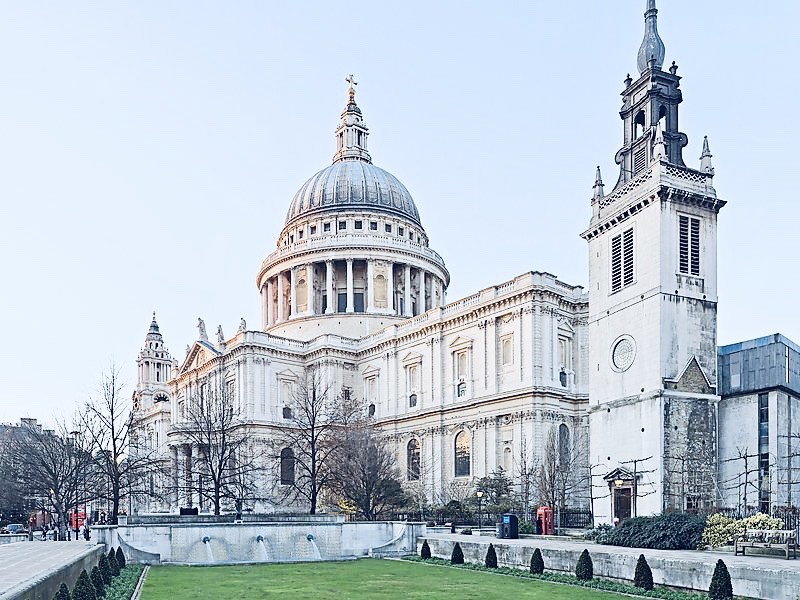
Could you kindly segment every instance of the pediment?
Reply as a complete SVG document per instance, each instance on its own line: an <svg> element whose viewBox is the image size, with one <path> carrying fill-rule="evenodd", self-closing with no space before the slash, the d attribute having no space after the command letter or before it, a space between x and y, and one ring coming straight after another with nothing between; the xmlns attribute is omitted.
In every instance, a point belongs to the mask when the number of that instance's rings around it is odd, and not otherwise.
<svg viewBox="0 0 800 600"><path fill-rule="evenodd" d="M290 369L285 369L275 374L279 380L290 380L294 381L298 380L299 376L295 372Z"/></svg>
<svg viewBox="0 0 800 600"><path fill-rule="evenodd" d="M462 336L458 336L448 347L452 350L457 350L472 347L474 340L470 338L467 338Z"/></svg>
<svg viewBox="0 0 800 600"><path fill-rule="evenodd" d="M572 334L575 330L574 329L567 320L564 320L560 322L558 327L559 331L565 331Z"/></svg>
<svg viewBox="0 0 800 600"><path fill-rule="evenodd" d="M665 388L670 390L693 393L708 395L712 395L716 394L716 387L712 385L695 355L689 361L679 376L674 379L664 379Z"/></svg>
<svg viewBox="0 0 800 600"><path fill-rule="evenodd" d="M194 343L186 357L180 369L180 373L184 373L188 371L199 367L203 365L211 359L219 355L221 353L209 343L201 340L199 340Z"/></svg>
<svg viewBox="0 0 800 600"><path fill-rule="evenodd" d="M401 360L402 364L406 365L411 364L418 363L422 361L422 357L420 354L413 352L408 352Z"/></svg>
<svg viewBox="0 0 800 600"><path fill-rule="evenodd" d="M370 365L365 369L363 373L363 377L367 377L374 376L378 375L380 373L380 369L372 365Z"/></svg>

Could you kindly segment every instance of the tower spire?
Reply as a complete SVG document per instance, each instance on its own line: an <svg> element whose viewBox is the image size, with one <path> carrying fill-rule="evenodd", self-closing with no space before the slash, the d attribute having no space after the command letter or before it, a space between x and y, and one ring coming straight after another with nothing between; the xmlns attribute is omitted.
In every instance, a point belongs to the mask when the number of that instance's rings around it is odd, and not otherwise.
<svg viewBox="0 0 800 600"><path fill-rule="evenodd" d="M600 166L597 166L596 173L596 177L595 182L593 188L593 199L598 200L604 197L604 185L602 179L601 173Z"/></svg>
<svg viewBox="0 0 800 600"><path fill-rule="evenodd" d="M368 129L364 123L361 111L355 100L355 89L356 81L351 73L345 80L348 84L348 101L342 113L340 124L336 131L337 151L333 159L334 163L346 160L359 160L371 163L371 158L367 150Z"/></svg>
<svg viewBox="0 0 800 600"><path fill-rule="evenodd" d="M713 156L710 151L707 135L704 138L702 153L701 156L701 163L700 170L705 173L714 176L714 169L711 158Z"/></svg>
<svg viewBox="0 0 800 600"><path fill-rule="evenodd" d="M656 7L656 0L648 0L645 15L645 32L643 40L639 50L637 64L639 73L642 74L649 69L661 69L664 63L665 53L665 46L658 33L657 28L657 17L658 11Z"/></svg>

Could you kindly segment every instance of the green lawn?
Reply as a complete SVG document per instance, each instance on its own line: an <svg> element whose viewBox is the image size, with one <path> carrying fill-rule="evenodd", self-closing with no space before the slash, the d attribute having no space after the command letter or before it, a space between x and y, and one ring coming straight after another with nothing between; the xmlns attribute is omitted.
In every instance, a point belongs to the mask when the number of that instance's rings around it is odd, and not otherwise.
<svg viewBox="0 0 800 600"><path fill-rule="evenodd" d="M359 561L208 567L154 567L150 570L141 595L142 600L234 599L238 600L266 598L307 598L311 600L412 599L467 599L620 600L620 595L505 576L398 561L364 559Z"/></svg>

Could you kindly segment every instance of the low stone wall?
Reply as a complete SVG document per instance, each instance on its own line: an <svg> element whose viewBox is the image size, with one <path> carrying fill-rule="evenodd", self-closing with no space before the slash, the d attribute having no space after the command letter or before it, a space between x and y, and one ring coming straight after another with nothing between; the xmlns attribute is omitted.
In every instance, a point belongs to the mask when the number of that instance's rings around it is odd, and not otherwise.
<svg viewBox="0 0 800 600"><path fill-rule="evenodd" d="M586 547L591 554L595 576L631 583L639 553L644 553L652 571L654 584L706 593L713 575L716 559L697 552L697 560L689 559L684 552L656 551L610 547L588 543ZM771 558L769 567L724 558L731 576L734 592L739 597L797 600L800 596L800 569L795 562ZM534 539L518 540L513 543L506 543L502 540L485 537L477 537L472 541L459 540L466 562L483 564L490 542L495 548L499 566L528 569L534 548L539 547L547 569L573 574L582 549L578 543L572 548L552 548L539 543ZM428 540L432 556L449 559L456 540L431 537L423 537L418 540L417 554L424 539Z"/></svg>
<svg viewBox="0 0 800 600"><path fill-rule="evenodd" d="M319 518L306 515L305 520L277 521L258 523L205 523L130 524L115 526L96 526L91 529L97 541L111 547L122 546L124 551L133 561L150 564L167 563L202 564L264 562L295 562L319 560L337 560L371 555L386 556L414 553L417 536L424 534L425 525L421 523L395 522L346 522L341 518L324 517Z"/></svg>
<svg viewBox="0 0 800 600"><path fill-rule="evenodd" d="M52 600L62 582L66 584L71 590L84 568L89 573L93 567L97 565L104 552L105 546L99 545L87 549L72 562L58 569L43 572L35 582L26 582L25 589L16 590L12 589L3 595L3 600Z"/></svg>
<svg viewBox="0 0 800 600"><path fill-rule="evenodd" d="M7 544L11 543L27 541L28 539L28 534L0 534L0 544Z"/></svg>

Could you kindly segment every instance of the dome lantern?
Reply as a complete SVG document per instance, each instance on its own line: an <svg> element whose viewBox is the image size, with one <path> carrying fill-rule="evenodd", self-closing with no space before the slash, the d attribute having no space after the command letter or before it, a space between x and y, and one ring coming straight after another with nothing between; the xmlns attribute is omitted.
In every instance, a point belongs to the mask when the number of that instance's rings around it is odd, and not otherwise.
<svg viewBox="0 0 800 600"><path fill-rule="evenodd" d="M346 79L349 85L348 92L348 101L342 113L340 124L336 131L337 150L333 160L334 164L341 161L352 160L357 160L371 163L371 158L367 150L368 129L364 123L362 113L355 101L355 89L356 81L351 73Z"/></svg>

